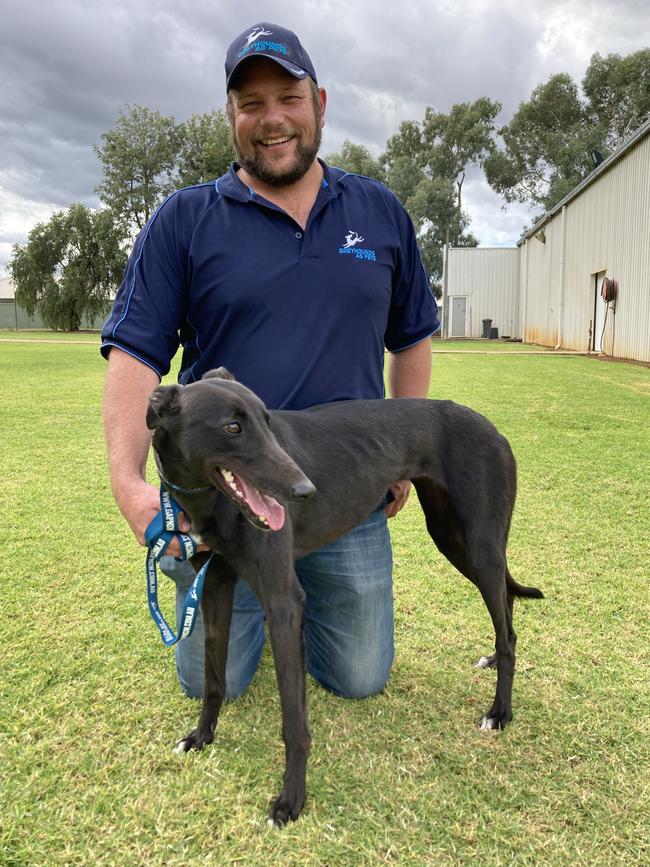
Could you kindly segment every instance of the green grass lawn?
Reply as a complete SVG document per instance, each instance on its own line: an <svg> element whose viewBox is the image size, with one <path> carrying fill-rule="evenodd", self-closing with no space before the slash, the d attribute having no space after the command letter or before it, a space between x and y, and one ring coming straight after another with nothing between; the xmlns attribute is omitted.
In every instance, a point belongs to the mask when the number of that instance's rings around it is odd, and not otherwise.
<svg viewBox="0 0 650 867"><path fill-rule="evenodd" d="M283 765L279 705L269 652L247 694L223 710L216 742L202 753L176 757L171 748L195 723L199 706L178 691L172 653L165 651L147 611L143 553L111 502L101 429L100 402L105 364L93 345L2 343L0 393L2 502L0 578L3 647L0 688L0 865L432 865L624 865L649 863L650 732L648 564L650 560L650 371L642 366L604 363L577 357L434 353L432 396L453 398L487 414L510 440L519 462L519 493L508 554L515 579L544 589L546 600L515 605L519 666L514 689L515 722L502 734L478 732L477 722L493 700L495 673L471 667L494 643L491 625L479 594L429 544L415 500L392 523L395 558L396 660L385 694L365 701L341 701L309 682L308 697L313 740L306 808L301 820L280 831L266 827L267 802L278 792ZM166 581L161 601L170 613L173 595Z"/></svg>

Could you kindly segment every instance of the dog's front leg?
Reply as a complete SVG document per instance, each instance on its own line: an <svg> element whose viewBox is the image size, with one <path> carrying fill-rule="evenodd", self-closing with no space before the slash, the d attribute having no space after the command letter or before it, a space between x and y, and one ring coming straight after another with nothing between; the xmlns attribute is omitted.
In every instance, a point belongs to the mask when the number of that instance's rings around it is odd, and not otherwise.
<svg viewBox="0 0 650 867"><path fill-rule="evenodd" d="M179 741L176 748L176 752L186 752L191 749L201 750L203 746L212 742L219 712L225 696L227 651L236 575L230 566L220 558L214 557L206 575L201 605L205 636L204 688L201 712L197 728Z"/></svg>
<svg viewBox="0 0 650 867"><path fill-rule="evenodd" d="M299 817L304 804L306 793L306 768L311 739L307 718L305 676L303 645L303 625L304 593L292 569L289 586L280 591L278 587L271 593L266 590L262 595L269 631L282 709L282 728L286 762L283 789L271 805L269 819L272 824L280 826Z"/></svg>

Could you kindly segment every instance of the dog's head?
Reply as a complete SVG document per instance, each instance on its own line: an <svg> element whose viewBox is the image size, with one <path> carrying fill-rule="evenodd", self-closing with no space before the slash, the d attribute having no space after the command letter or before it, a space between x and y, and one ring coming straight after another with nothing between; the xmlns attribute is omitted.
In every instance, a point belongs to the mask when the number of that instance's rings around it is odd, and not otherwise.
<svg viewBox="0 0 650 867"><path fill-rule="evenodd" d="M178 486L188 488L212 485L228 497L256 528L278 530L283 526L285 517L283 503L307 498L315 492L314 486L288 454L280 447L272 431L270 415L263 403L254 393L237 381L223 367L206 373L201 381L187 385L160 386L151 393L146 419L148 427L153 431L153 444L161 462L165 477Z"/></svg>

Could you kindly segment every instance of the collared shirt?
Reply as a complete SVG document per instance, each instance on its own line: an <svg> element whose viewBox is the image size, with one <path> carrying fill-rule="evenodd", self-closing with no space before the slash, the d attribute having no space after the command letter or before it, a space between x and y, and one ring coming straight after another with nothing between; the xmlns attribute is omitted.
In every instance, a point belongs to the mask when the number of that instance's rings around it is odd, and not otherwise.
<svg viewBox="0 0 650 867"><path fill-rule="evenodd" d="M439 328L436 305L420 257L411 220L396 197L381 183L323 165L324 177L305 230L280 208L242 184L234 164L226 175L212 182L178 190L162 203L136 241L111 314L102 331L103 356L116 346L150 366L161 377L168 372L179 343L184 348L179 379L184 384L200 379L206 371L221 365L260 396L270 408L297 409L341 399L384 397L383 367L384 347L395 352L419 342Z"/></svg>

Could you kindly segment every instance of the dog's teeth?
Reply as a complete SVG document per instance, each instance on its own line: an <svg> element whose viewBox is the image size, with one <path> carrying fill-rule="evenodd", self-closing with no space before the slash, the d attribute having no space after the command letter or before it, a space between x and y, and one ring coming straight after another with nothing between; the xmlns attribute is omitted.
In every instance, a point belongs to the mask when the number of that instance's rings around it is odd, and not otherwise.
<svg viewBox="0 0 650 867"><path fill-rule="evenodd" d="M221 473L226 482L231 483L234 477L231 471L225 469L221 469Z"/></svg>

